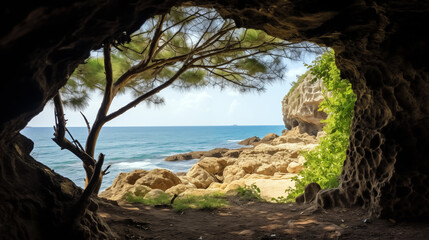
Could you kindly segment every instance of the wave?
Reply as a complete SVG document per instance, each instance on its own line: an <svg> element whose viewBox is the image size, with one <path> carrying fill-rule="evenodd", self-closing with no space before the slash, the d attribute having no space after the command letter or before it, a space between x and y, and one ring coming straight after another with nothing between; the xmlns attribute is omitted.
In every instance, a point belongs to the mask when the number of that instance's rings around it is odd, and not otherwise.
<svg viewBox="0 0 429 240"><path fill-rule="evenodd" d="M140 161L138 162L124 162L114 163L113 162L112 167L114 166L119 169L142 169L151 165L153 165L152 163Z"/></svg>
<svg viewBox="0 0 429 240"><path fill-rule="evenodd" d="M241 139L237 139L239 140L226 140L229 142L239 142L243 140Z"/></svg>

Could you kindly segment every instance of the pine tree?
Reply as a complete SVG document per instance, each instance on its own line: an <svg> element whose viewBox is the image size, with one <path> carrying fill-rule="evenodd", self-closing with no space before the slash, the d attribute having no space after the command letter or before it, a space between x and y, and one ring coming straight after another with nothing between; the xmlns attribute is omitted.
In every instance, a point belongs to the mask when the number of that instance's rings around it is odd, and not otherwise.
<svg viewBox="0 0 429 240"><path fill-rule="evenodd" d="M155 17L149 20L136 32L130 35L125 32L122 41L104 41L101 57L91 57L77 68L65 87L55 96L56 122L54 140L62 149L68 149L82 160L86 174L86 186L91 178L97 183L94 191L98 192L103 175L108 173L106 169L93 178L96 164L94 157L95 148L99 133L104 124L121 115L142 102L160 104L164 100L155 94L170 86L177 88L188 89L209 86L216 86L221 88L232 87L242 92L251 91L262 91L265 85L282 78L285 68L282 58L297 59L303 50L318 51L318 47L302 44L293 44L271 36L259 30L237 28L232 20L224 19L214 10L195 7L172 8L170 13ZM84 115L89 133L84 147L76 140L69 141L65 136L66 129L63 106L71 106L76 109L84 108L88 102L88 94L93 91L103 92L103 99L96 118L91 125ZM109 112L111 103L117 95L126 92L132 92L135 99L113 112Z"/></svg>

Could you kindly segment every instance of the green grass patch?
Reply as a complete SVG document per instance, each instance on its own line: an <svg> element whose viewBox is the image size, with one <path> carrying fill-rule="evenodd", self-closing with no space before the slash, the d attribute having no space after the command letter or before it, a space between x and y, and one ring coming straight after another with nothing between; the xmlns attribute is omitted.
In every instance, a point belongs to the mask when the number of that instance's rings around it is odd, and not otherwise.
<svg viewBox="0 0 429 240"><path fill-rule="evenodd" d="M157 205L161 205L170 204L171 198L173 198L169 195L164 193L155 198L145 198L141 196L136 196L130 193L127 193L125 197L125 199L127 202L134 203L140 203L146 205L154 206Z"/></svg>
<svg viewBox="0 0 429 240"><path fill-rule="evenodd" d="M190 195L176 198L174 202L171 206L177 211L181 211L192 208L193 209L211 210L227 206L229 203L225 198L224 194L218 193L200 196ZM135 196L129 192L125 198L126 201L132 203L140 203L146 205L154 206L159 205L169 205L172 198L172 196L167 194L162 194L156 198L146 198L139 196Z"/></svg>
<svg viewBox="0 0 429 240"><path fill-rule="evenodd" d="M197 196L191 195L178 198L174 201L173 208L177 211L181 211L192 208L192 209L196 209L211 210L227 206L229 203L225 198L224 194L216 193L214 194L199 196Z"/></svg>

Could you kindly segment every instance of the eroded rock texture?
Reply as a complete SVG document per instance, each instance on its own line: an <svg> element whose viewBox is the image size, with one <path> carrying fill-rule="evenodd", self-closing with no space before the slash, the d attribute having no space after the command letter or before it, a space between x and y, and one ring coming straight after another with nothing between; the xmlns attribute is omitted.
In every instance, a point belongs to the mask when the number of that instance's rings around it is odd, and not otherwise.
<svg viewBox="0 0 429 240"><path fill-rule="evenodd" d="M306 73L303 77L302 82L298 82L296 87L287 94L282 101L282 108L283 120L287 129L291 129L297 126L301 133L307 133L316 136L318 132L322 130L324 125L321 121L327 118L327 114L322 111L319 111L319 106L324 98L323 91L324 87L321 79L314 80L314 76Z"/></svg>
<svg viewBox="0 0 429 240"><path fill-rule="evenodd" d="M77 208L77 203L82 193L82 189L78 188L73 182L55 173L47 167L34 160L29 154L33 148L33 143L22 135L18 134L7 143L0 145L0 160L1 180L0 191L0 239L56 239L60 237L66 239L111 239L115 237L103 220L96 215L97 203L91 201L89 208L78 219L74 219Z"/></svg>
<svg viewBox="0 0 429 240"><path fill-rule="evenodd" d="M429 41L424 26L429 20L429 3L425 1L343 1L328 1L276 0L262 1L222 0L212 1L196 0L185 3L214 6L226 17L233 17L238 25L262 29L273 35L292 41L310 41L334 48L337 55L337 64L345 78L350 80L357 95L357 99L348 155L341 178L341 185L339 189L320 191L317 202L324 206L357 204L366 206L379 217L421 217L429 215L429 163L428 159L429 115L429 68ZM30 159L27 151L18 152L14 147L16 132L23 128L30 119L38 113L59 88L76 66L88 56L90 50L96 48L107 39L121 39L134 30L149 16L165 11L169 7L182 1L88 1L59 1L42 4L35 2L23 4L18 0L4 5L1 11L2 29L0 33L0 56L2 60L3 78L0 94L0 167L1 177L0 192L1 210L0 225L7 238L41 238L47 234L59 233L47 231L57 225L56 220L67 216L66 210L69 203L60 187L63 178L45 173L45 167ZM104 237L109 231L100 227L96 215L88 215L80 228L86 228ZM73 226L63 232L71 231ZM36 235L29 236L30 231ZM53 204L54 208L48 209Z"/></svg>
<svg viewBox="0 0 429 240"><path fill-rule="evenodd" d="M333 206L362 205L368 207L375 216L405 218L429 216L429 151L427 147L429 132L429 72L428 68L429 40L425 32L420 30L421 23L429 21L429 4L412 1L395 1L387 3L375 1L281 1L275 1L270 4L233 2L221 11L224 15L232 17L245 26L261 28L274 35L294 41L308 40L331 47L336 51L337 64L342 73L342 77L349 79L357 96L348 154L341 177L341 186L337 189L323 191L318 194L318 204L327 207Z"/></svg>

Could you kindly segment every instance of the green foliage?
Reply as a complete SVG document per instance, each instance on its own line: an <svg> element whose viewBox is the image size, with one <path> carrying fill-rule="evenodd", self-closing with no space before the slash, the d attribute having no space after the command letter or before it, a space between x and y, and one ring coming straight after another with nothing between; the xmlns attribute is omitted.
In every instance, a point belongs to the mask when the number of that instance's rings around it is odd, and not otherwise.
<svg viewBox="0 0 429 240"><path fill-rule="evenodd" d="M242 199L250 201L261 201L259 202L265 201L261 196L260 192L261 192L259 188L254 184L253 184L250 186L240 187L236 189L236 191L239 197Z"/></svg>
<svg viewBox="0 0 429 240"><path fill-rule="evenodd" d="M230 87L237 88L242 92L253 90L260 91L264 89L264 85L282 78L285 68L282 58L296 58L303 50L320 51L319 47L304 43L300 44L293 44L271 36L260 30L237 28L233 20L229 19L224 19L213 9L194 7L173 7L166 16L156 16L146 21L138 31L130 35L131 41L114 45L111 52L111 60L113 72L113 82L118 81L124 74L128 76L125 84L121 84L121 88L114 90L120 93L131 92L136 97L146 94L158 86L173 78L183 66L187 66L186 70L178 77L173 86L182 89L196 88L205 86ZM105 72L103 51L92 52L90 58L77 68L70 79L66 90L62 90L63 99L75 108L82 108L86 106L87 96L91 91L105 91ZM162 99L148 98L145 102L162 103Z"/></svg>
<svg viewBox="0 0 429 240"><path fill-rule="evenodd" d="M306 185L312 182L318 183L323 188L333 188L338 186L338 178L341 172L344 160L346 159L346 152L349 142L350 128L356 96L352 90L350 82L345 79L341 79L339 70L335 64L335 56L333 50L327 52L314 61L308 68L315 77L321 79L327 90L324 94L325 99L318 108L328 114L327 120L323 120L326 124L323 130L328 134L322 139L314 151L303 153L306 160L304 164L304 168L294 180L296 181L295 189L290 189L288 199L291 200L300 194L303 193Z"/></svg>
<svg viewBox="0 0 429 240"><path fill-rule="evenodd" d="M288 198L283 196L280 196L276 198L273 198L270 200L276 203L286 203L290 202Z"/></svg>
<svg viewBox="0 0 429 240"><path fill-rule="evenodd" d="M199 196L191 195L176 198L172 206L176 211L181 211L192 208L193 209L211 210L227 206L229 203L225 198L224 194L218 193L214 193L212 194ZM145 198L142 196L137 196L130 193L126 193L125 199L127 202L136 203L140 203L146 205L154 206L161 205L169 205L171 200L172 196L168 194L162 194L156 198Z"/></svg>

